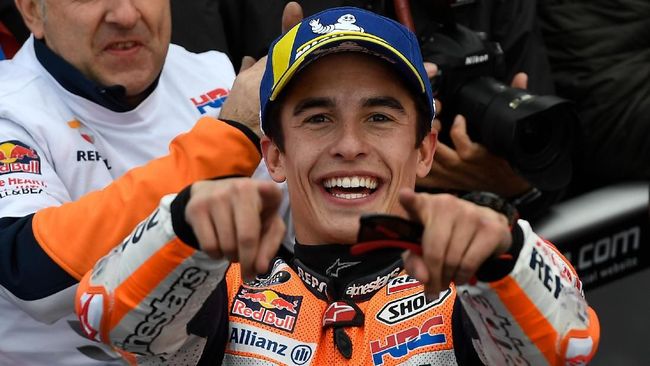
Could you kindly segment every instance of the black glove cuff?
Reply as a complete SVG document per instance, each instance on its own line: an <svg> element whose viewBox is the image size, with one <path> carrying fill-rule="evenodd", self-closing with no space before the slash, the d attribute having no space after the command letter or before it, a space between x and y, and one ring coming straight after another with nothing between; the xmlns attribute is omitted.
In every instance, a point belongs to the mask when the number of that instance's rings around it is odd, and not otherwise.
<svg viewBox="0 0 650 366"><path fill-rule="evenodd" d="M244 133L248 138L256 147L261 156L262 155L260 141L260 137L252 130L244 124L236 121L224 119L219 119L219 120L232 126L238 129Z"/></svg>

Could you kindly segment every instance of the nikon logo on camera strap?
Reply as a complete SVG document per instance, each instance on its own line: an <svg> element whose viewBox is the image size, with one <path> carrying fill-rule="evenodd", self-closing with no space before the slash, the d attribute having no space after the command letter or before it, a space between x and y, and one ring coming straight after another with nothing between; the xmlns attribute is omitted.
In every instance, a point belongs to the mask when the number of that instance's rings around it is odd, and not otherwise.
<svg viewBox="0 0 650 366"><path fill-rule="evenodd" d="M467 56L465 60L465 65L472 65L486 62L490 59L488 54L482 54L484 55L479 55Z"/></svg>

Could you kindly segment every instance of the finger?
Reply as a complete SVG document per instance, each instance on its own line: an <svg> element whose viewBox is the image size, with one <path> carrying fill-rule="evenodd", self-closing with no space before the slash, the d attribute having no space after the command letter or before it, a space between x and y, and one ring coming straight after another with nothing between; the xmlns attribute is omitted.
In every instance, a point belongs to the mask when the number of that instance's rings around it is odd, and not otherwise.
<svg viewBox="0 0 650 366"><path fill-rule="evenodd" d="M287 32L294 26L300 22L303 18L303 11L301 6L296 2L288 2L283 11L282 20L282 34Z"/></svg>
<svg viewBox="0 0 650 366"><path fill-rule="evenodd" d="M453 223L450 219L450 215L444 214L438 214L432 213L431 217L426 224L422 237L422 258L426 266L429 273L429 284L430 294L434 295L441 291L446 285L443 281L443 270L445 265L444 261L451 237L451 230Z"/></svg>
<svg viewBox="0 0 650 366"><path fill-rule="evenodd" d="M219 247L219 243L217 237L215 228L208 209L200 211L196 211L191 213L186 212L186 220L191 227L198 242L200 249L214 259L220 259L224 256Z"/></svg>
<svg viewBox="0 0 650 366"><path fill-rule="evenodd" d="M442 280L442 285L448 287L450 283L455 277L461 262L475 235L475 226L470 223L466 222L467 218L461 223L457 219L452 230L450 241L444 261L443 275Z"/></svg>
<svg viewBox="0 0 650 366"><path fill-rule="evenodd" d="M219 248L223 254L223 256L232 262L238 262L236 230L234 224L234 211L229 199L225 199L214 202L214 200L210 206L211 215L217 236L217 240L219 244Z"/></svg>
<svg viewBox="0 0 650 366"><path fill-rule="evenodd" d="M262 202L259 194L255 194L257 190L256 183L250 181L236 187L236 193L231 196L232 205L235 207L234 212L234 225L237 237L237 251L243 278L247 281L253 279L255 274L254 266L260 243L260 235L262 228L261 213Z"/></svg>
<svg viewBox="0 0 650 366"><path fill-rule="evenodd" d="M412 218L424 223L424 231L422 237L422 259L429 274L429 278L425 286L430 290L429 294L435 294L442 290L441 284L442 267L447 245L449 240L450 232L449 216L434 212L438 208L427 203L424 195L416 194L407 190L402 190L400 193L400 202ZM437 199L451 199L450 195L438 195Z"/></svg>
<svg viewBox="0 0 650 366"><path fill-rule="evenodd" d="M424 62L424 67L427 75L429 79L431 79L438 75L438 68L436 64L429 62Z"/></svg>
<svg viewBox="0 0 650 366"><path fill-rule="evenodd" d="M286 232L286 227L281 217L276 213L265 222L263 226L258 253L255 262L255 269L256 273L264 273L268 272L268 268L270 263L277 253Z"/></svg>
<svg viewBox="0 0 650 366"><path fill-rule="evenodd" d="M434 119L433 123L432 124L432 128L438 132L440 132L442 128L442 125L439 119Z"/></svg>
<svg viewBox="0 0 650 366"><path fill-rule="evenodd" d="M456 284L461 285L465 284L473 277L480 266L484 262L495 253L495 252L502 244L508 240L505 236L510 236L508 229L504 225L500 225L496 223L491 223L481 218L477 227L476 234L467 249L460 263L455 275L454 280Z"/></svg>
<svg viewBox="0 0 650 366"><path fill-rule="evenodd" d="M452 169L459 164L461 160L459 155L457 151L445 144L437 141L436 151L434 157L436 163L443 166L447 167L451 167Z"/></svg>
<svg viewBox="0 0 650 366"><path fill-rule="evenodd" d="M513 88L526 89L527 89L528 81L528 76L525 72L520 72L515 75L512 80L511 85Z"/></svg>
<svg viewBox="0 0 650 366"><path fill-rule="evenodd" d="M418 211L418 203L416 199L417 194L412 190L406 188L402 188L399 193L399 199L400 203L404 208L407 212L409 218L421 222Z"/></svg>
<svg viewBox="0 0 650 366"><path fill-rule="evenodd" d="M421 257L407 250L402 255L404 266L406 272L425 286L425 293L426 291L426 286L429 281L429 274L425 265Z"/></svg>
<svg viewBox="0 0 650 366"><path fill-rule="evenodd" d="M467 128L466 119L461 115L457 115L455 118L450 131L450 136L456 150L465 150L473 148L474 143L471 139L467 133Z"/></svg>
<svg viewBox="0 0 650 366"><path fill-rule="evenodd" d="M256 62L256 61L253 57L249 56L244 56L242 59L240 69L239 71L240 73L253 66Z"/></svg>
<svg viewBox="0 0 650 366"><path fill-rule="evenodd" d="M275 182L260 182L256 188L260 199L260 205L258 214L261 221L260 233L258 241L257 251L253 260L253 270L257 273L265 273L268 269L268 265L277 252L283 238L285 230L285 226L283 221L279 215L278 210L282 201L282 193Z"/></svg>
<svg viewBox="0 0 650 366"><path fill-rule="evenodd" d="M261 201L262 205L260 213L263 217L267 217L276 214L282 202L283 195L280 189L276 183L268 181L260 182L257 188Z"/></svg>

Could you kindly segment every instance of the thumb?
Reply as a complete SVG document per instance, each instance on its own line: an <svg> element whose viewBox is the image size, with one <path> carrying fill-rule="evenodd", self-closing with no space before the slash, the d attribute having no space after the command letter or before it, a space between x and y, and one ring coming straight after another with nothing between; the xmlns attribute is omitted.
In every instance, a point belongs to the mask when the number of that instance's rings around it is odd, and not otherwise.
<svg viewBox="0 0 650 366"><path fill-rule="evenodd" d="M303 11L301 6L296 2L292 1L293 2L288 2L283 11L282 20L282 34L287 32L294 26L300 22L303 18Z"/></svg>
<svg viewBox="0 0 650 366"><path fill-rule="evenodd" d="M263 218L267 218L277 213L277 211L280 206L282 202L283 197L282 192L276 183L270 181L260 182L260 184L258 187L258 192L262 203L261 208L261 215Z"/></svg>
<svg viewBox="0 0 650 366"><path fill-rule="evenodd" d="M404 188L399 191L399 201L402 206L406 211L410 219L415 221L422 222L422 220L419 215L417 194L411 189Z"/></svg>
<svg viewBox="0 0 650 366"><path fill-rule="evenodd" d="M525 89L523 90L527 89L528 80L528 76L527 74L523 72L518 72L513 78L511 85L514 88Z"/></svg>
<svg viewBox="0 0 650 366"><path fill-rule="evenodd" d="M424 62L423 64L428 77L430 79L434 78L437 74L438 72L438 68L436 64L429 62Z"/></svg>
<svg viewBox="0 0 650 366"><path fill-rule="evenodd" d="M249 56L244 56L242 59L240 69L239 71L240 73L253 66L256 62L256 61L253 57Z"/></svg>

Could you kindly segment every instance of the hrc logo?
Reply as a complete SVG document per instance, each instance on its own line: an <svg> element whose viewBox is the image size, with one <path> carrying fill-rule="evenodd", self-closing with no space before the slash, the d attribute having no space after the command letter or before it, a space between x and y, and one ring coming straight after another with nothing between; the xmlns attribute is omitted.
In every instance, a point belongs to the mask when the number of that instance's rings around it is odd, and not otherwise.
<svg viewBox="0 0 650 366"><path fill-rule="evenodd" d="M401 331L396 334L391 334L385 337L385 341L377 340L370 341L370 347L374 365L377 366L384 364L384 356L387 355L393 359L397 359L405 356L411 352L424 347L438 344L441 345L447 342L444 330L444 321L442 316L438 315L427 320L423 323L421 327L412 327ZM439 333L435 331L439 329Z"/></svg>
<svg viewBox="0 0 650 366"><path fill-rule="evenodd" d="M191 100L200 113L202 115L207 113L206 108L218 109L221 108L227 97L229 93L228 89L218 88L201 95L198 99L193 97L192 96Z"/></svg>

